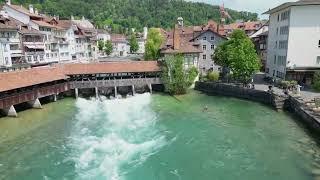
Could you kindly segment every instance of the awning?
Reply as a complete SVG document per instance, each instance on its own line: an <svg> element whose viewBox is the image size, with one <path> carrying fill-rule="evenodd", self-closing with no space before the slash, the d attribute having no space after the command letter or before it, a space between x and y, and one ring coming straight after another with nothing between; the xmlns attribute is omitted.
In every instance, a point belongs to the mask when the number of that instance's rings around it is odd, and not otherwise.
<svg viewBox="0 0 320 180"><path fill-rule="evenodd" d="M45 49L44 45L25 45L27 48L32 49Z"/></svg>

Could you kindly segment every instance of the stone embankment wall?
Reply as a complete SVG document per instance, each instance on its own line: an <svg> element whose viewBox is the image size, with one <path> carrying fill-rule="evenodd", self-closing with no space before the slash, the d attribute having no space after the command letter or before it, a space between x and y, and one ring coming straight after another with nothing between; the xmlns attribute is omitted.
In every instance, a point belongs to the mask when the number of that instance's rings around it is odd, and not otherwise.
<svg viewBox="0 0 320 180"><path fill-rule="evenodd" d="M280 95L264 91L244 88L240 86L229 84L222 83L200 82L196 82L195 86L195 90L201 91L210 95L217 95L233 97L259 102L273 107L277 110L285 109L290 111L302 120L304 124L311 128L318 133L320 132L320 116L315 113L307 108L303 102L303 101L295 97L289 96Z"/></svg>
<svg viewBox="0 0 320 180"><path fill-rule="evenodd" d="M308 107L305 104L302 99L297 98L290 96L287 100L285 106L285 108L289 111L293 113L303 121L303 123L316 132L320 134L320 118L319 114L313 111Z"/></svg>
<svg viewBox="0 0 320 180"><path fill-rule="evenodd" d="M218 95L234 97L244 99L250 100L262 103L273 107L278 110L282 110L283 109L286 98L287 97L278 95L268 92L259 90L244 88L243 87L231 84L220 83L202 82L196 82L195 86L195 90L197 90L201 91L210 95Z"/></svg>

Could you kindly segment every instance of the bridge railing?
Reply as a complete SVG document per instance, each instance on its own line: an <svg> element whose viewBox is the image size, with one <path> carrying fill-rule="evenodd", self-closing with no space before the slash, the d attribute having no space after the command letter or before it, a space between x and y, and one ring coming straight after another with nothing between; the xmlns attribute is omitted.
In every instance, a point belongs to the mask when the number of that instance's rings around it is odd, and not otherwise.
<svg viewBox="0 0 320 180"><path fill-rule="evenodd" d="M70 89L74 89L77 88L81 89L85 88L106 87L125 86L140 85L157 84L161 84L162 83L160 78L139 78L137 79L121 79L107 80L103 80L85 81L71 81L70 84Z"/></svg>
<svg viewBox="0 0 320 180"><path fill-rule="evenodd" d="M0 109L2 109L12 106L10 105L14 105L30 101L40 98L56 94L64 92L69 90L70 88L69 84L66 82L67 83L63 83L52 85L45 87L40 87L36 89L31 90L24 92L13 94L10 95L2 98L0 98Z"/></svg>

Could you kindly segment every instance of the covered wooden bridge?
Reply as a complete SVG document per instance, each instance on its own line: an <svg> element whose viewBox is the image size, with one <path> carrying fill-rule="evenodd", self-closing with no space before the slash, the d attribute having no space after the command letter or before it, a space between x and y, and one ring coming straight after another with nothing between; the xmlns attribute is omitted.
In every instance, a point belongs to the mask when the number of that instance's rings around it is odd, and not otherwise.
<svg viewBox="0 0 320 180"><path fill-rule="evenodd" d="M17 116L15 105L27 102L32 108L42 108L39 99L40 98L51 96L55 102L57 99L57 95L63 92L74 90L75 97L78 97L79 91L81 89L94 89L96 96L99 96L99 89L109 88L113 88L114 96L117 96L117 87L130 86L133 95L135 92L135 86L148 86L152 93L152 85L156 85L161 84L160 75L161 69L157 61L124 61L122 62L93 63L83 64L61 64L50 67L41 67L16 71L0 73L0 109L8 116Z"/></svg>

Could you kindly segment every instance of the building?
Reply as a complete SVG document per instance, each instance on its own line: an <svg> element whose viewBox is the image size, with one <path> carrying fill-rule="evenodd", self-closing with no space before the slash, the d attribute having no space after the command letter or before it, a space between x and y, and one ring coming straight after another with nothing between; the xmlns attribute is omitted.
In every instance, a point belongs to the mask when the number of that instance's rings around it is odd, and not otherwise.
<svg viewBox="0 0 320 180"><path fill-rule="evenodd" d="M203 74L211 70L219 70L218 66L214 65L214 61L212 59L212 55L215 49L219 44L225 40L223 36L218 33L221 27L217 23L213 21L209 21L208 24L200 26L193 26L187 27L183 26L183 19L178 17L178 23L175 27L173 31L167 32L165 33L166 39L164 44L161 49L161 53L164 57L168 55L177 54L183 54L185 58L185 67L188 68L192 66L197 67Z"/></svg>
<svg viewBox="0 0 320 180"><path fill-rule="evenodd" d="M227 36L231 34L234 30L239 29L245 31L245 33L249 36L250 36L256 32L262 27L264 23L261 21L250 21L246 22L238 22L222 26L224 27L224 34Z"/></svg>
<svg viewBox="0 0 320 180"><path fill-rule="evenodd" d="M298 80L300 83L311 84L314 71L319 70L320 68L320 17L320 0L299 0L301 1L285 3L266 12L266 14L270 14L268 41L268 50L267 57L266 72L269 77L292 80L290 79Z"/></svg>
<svg viewBox="0 0 320 180"><path fill-rule="evenodd" d="M264 72L265 72L266 63L267 59L267 55L268 31L268 23L266 23L256 32L250 36L255 46L255 48L261 60L262 68L261 66L261 71Z"/></svg>
<svg viewBox="0 0 320 180"><path fill-rule="evenodd" d="M121 34L111 34L111 40L113 47L113 51L111 55L113 57L127 57L130 51L130 48L129 43L125 35Z"/></svg>
<svg viewBox="0 0 320 180"><path fill-rule="evenodd" d="M10 0L7 0L6 4L3 7L3 11L0 13L6 15L15 21L21 29L21 41L26 40L29 42L22 42L23 47L22 48L26 54L25 55L27 62L33 64L43 64L63 62L84 61L94 60L98 58L97 43L97 32L91 22L83 17L81 20L75 20L72 16L70 20L60 20L58 16L51 17L46 15L41 14L31 5L29 5L29 9L24 8L23 6L13 5ZM36 42L30 42L32 39L36 39Z"/></svg>
<svg viewBox="0 0 320 180"><path fill-rule="evenodd" d="M12 21L9 18L2 16L0 18L0 67L8 67L21 65L25 64L24 58L22 52L21 43L20 45L19 27Z"/></svg>

